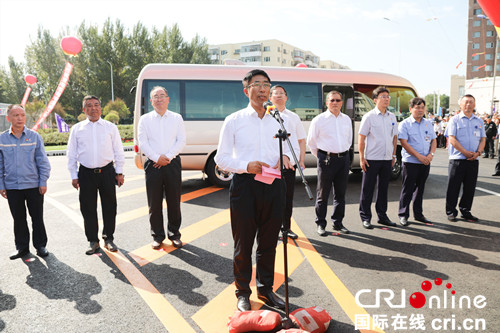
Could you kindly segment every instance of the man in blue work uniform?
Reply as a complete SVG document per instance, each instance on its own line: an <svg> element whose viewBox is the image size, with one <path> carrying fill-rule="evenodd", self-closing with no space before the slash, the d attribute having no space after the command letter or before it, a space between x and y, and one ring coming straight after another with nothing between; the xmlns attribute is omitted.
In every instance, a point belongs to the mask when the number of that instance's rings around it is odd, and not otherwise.
<svg viewBox="0 0 500 333"><path fill-rule="evenodd" d="M425 110L425 99L416 97L410 100L409 105L411 116L407 118L399 124L398 137L401 143L402 148L402 186L399 204L399 221L402 226L408 226L409 209L410 203L413 197L413 217L418 221L426 223L431 222L423 214L423 195L426 181L428 177L432 160L437 146L436 139L436 135L431 121L424 118Z"/></svg>
<svg viewBox="0 0 500 333"><path fill-rule="evenodd" d="M463 183L463 191L461 199L459 203L459 209L464 219L470 222L477 222L478 218L472 215L471 211L478 174L478 158L484 150L486 138L483 121L474 114L475 103L475 99L472 95L468 94L461 98L460 103L461 112L452 118L450 120L446 130L446 134L449 138L449 175L447 192L446 197L446 212L449 221L456 222L456 217L458 213L456 207L461 187Z"/></svg>
<svg viewBox="0 0 500 333"><path fill-rule="evenodd" d="M47 181L49 177L51 168L45 152L43 140L39 134L25 127L26 115L24 108L19 104L9 105L7 112L7 118L11 125L10 129L0 134L0 195L8 200L10 210L13 217L15 241L17 251L10 256L11 261L29 254L29 245L30 235L26 217L26 204L32 220L33 234L33 244L37 251L37 256L46 257L49 253L46 248L47 237L43 219L43 199L47 189Z"/></svg>

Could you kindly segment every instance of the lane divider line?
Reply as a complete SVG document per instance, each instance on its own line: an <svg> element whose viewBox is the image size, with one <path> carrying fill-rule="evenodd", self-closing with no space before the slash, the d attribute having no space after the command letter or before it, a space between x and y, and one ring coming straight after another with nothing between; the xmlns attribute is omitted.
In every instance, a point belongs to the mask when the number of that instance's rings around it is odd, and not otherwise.
<svg viewBox="0 0 500 333"><path fill-rule="evenodd" d="M498 196L500 197L500 193L499 193L485 189L480 187L476 187L477 190L493 195Z"/></svg>

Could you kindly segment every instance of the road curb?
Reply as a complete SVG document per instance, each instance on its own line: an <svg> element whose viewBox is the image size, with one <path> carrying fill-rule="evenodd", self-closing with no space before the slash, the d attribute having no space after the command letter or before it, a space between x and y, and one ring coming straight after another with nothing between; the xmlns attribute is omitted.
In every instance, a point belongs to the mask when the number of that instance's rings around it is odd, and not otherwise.
<svg viewBox="0 0 500 333"><path fill-rule="evenodd" d="M55 150L53 151L47 151L46 154L48 156L65 156L66 154L66 150ZM132 151L134 150L133 146L126 146L128 147L124 147L124 151L129 152L127 151Z"/></svg>

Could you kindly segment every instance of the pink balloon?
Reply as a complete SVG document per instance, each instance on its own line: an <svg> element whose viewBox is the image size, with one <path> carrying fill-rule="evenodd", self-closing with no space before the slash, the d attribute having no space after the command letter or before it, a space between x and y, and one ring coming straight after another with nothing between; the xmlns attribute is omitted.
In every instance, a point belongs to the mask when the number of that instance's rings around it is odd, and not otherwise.
<svg viewBox="0 0 500 333"><path fill-rule="evenodd" d="M32 85L36 83L37 82L37 78L35 76L31 75L29 75L29 74L25 76L25 82L30 85Z"/></svg>
<svg viewBox="0 0 500 333"><path fill-rule="evenodd" d="M75 56L81 51L82 47L82 43L78 38L71 36L67 36L69 37L64 37L61 41L61 48L63 49L64 53L68 55Z"/></svg>
<svg viewBox="0 0 500 333"><path fill-rule="evenodd" d="M303 63L300 63L295 66L297 68L308 68L308 66L307 65Z"/></svg>

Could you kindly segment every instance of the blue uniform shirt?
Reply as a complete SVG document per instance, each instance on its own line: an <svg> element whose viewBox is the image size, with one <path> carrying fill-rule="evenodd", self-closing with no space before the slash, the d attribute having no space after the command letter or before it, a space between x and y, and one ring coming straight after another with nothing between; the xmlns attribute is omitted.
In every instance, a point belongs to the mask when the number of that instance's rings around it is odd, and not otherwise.
<svg viewBox="0 0 500 333"><path fill-rule="evenodd" d="M411 116L403 120L399 125L399 139L407 140L407 143L419 153L425 156L429 155L432 140L436 138L432 123L431 121L424 118L423 117L419 123ZM402 153L402 162L422 164L416 157L410 154L403 148Z"/></svg>
<svg viewBox="0 0 500 333"><path fill-rule="evenodd" d="M50 164L45 152L42 137L37 133L25 127L19 140L10 129L0 134L0 190L18 190L42 187L46 187L50 172Z"/></svg>
<svg viewBox="0 0 500 333"><path fill-rule="evenodd" d="M468 151L476 152L482 137L486 137L483 120L473 114L469 119L462 111L459 114L451 118L446 128L445 136L454 136L464 148ZM466 159L465 155L456 150L450 143L449 148L449 159Z"/></svg>

